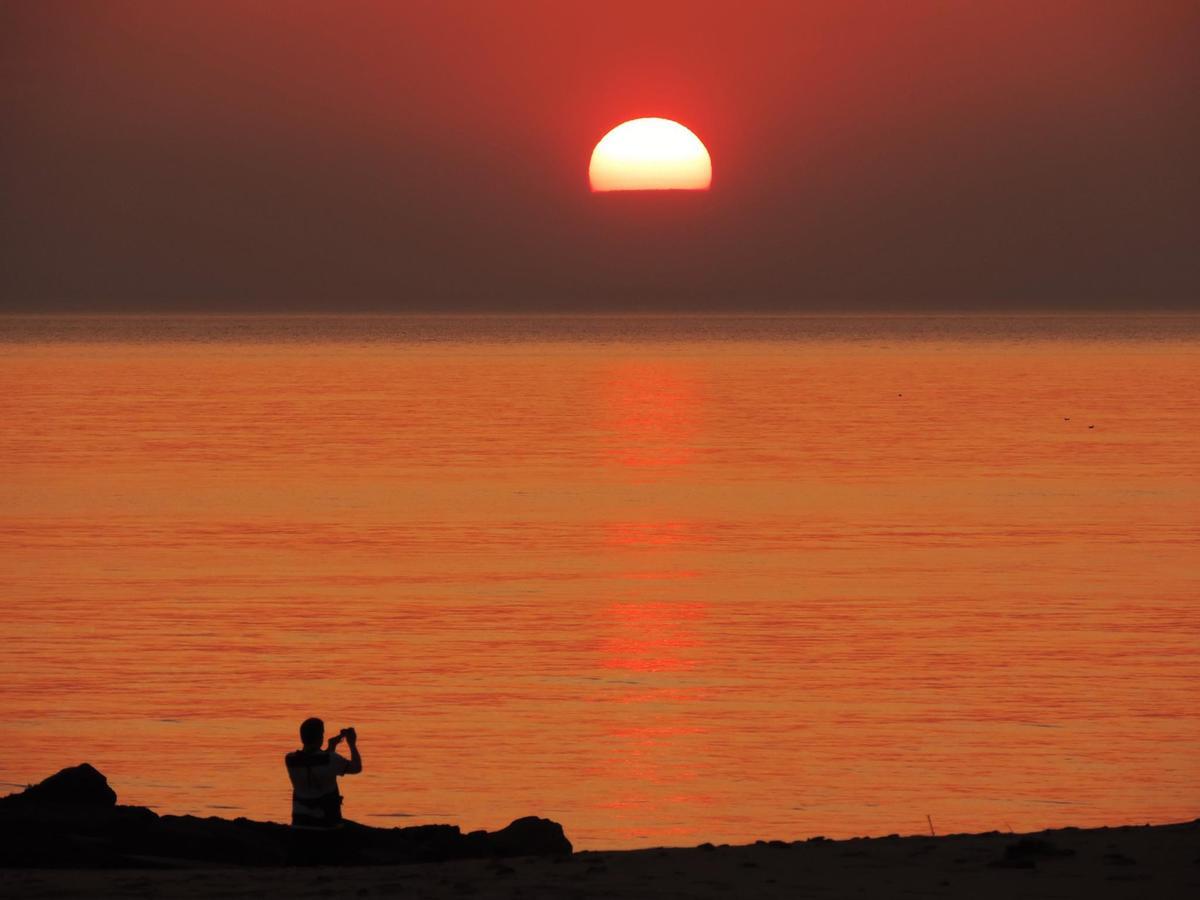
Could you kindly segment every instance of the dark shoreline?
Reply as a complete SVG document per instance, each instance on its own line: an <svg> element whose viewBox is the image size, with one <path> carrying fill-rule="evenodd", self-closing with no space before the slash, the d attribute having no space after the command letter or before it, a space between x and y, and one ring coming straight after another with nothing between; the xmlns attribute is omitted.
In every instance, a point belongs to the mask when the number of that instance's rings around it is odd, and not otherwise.
<svg viewBox="0 0 1200 900"><path fill-rule="evenodd" d="M397 866L282 868L214 866L159 870L0 870L0 895L16 897L271 897L321 898L333 896L431 898L636 898L879 898L920 897L983 900L1057 898L1182 898L1200 895L1200 822L1171 825L1058 830L1029 835L992 834L759 843L747 846L650 849L608 852L583 851L569 856L454 860Z"/></svg>
<svg viewBox="0 0 1200 900"><path fill-rule="evenodd" d="M86 763L63 770L19 793L0 798L0 867L59 869L166 869L221 865L260 867L330 864L387 865L512 856L569 856L573 848L559 823L533 816L519 818L501 830L463 833L457 825L439 824L397 828L377 828L350 822L328 832L292 828L282 824L237 818L160 815L145 807L117 805L117 796L102 773Z"/></svg>
<svg viewBox="0 0 1200 900"><path fill-rule="evenodd" d="M967 897L975 900L1006 897L1200 897L1200 820L1170 825L1055 829L1027 835L1001 833L759 842L750 845L573 852L560 824L529 816L499 831L463 833L452 824L383 829L351 825L344 831L355 864L296 865L292 830L280 824L186 816L160 816L145 808L119 806L104 776L86 764L61 771L40 784L0 800L0 895L19 897L393 896L422 897L676 897Z"/></svg>

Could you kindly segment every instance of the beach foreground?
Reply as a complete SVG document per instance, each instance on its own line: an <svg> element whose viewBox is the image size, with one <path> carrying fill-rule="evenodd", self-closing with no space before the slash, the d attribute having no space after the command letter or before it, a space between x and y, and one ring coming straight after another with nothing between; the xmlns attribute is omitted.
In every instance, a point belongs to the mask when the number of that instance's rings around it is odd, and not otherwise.
<svg viewBox="0 0 1200 900"><path fill-rule="evenodd" d="M355 859L374 865L294 866L294 832L283 825L239 819L161 816L144 807L120 806L103 773L83 763L0 800L0 896L29 897L387 896L432 897L797 897L1070 897L1195 896L1200 886L1200 819L1185 823L1084 829L1067 828L1024 835L996 832L964 835L758 841L751 845L574 852L560 824L533 816L518 820L499 832L463 832L449 824L383 830L347 824L346 838L355 845Z"/></svg>
<svg viewBox="0 0 1200 900"><path fill-rule="evenodd" d="M92 896L123 897L399 896L423 898L606 897L922 897L1021 898L1193 897L1200 888L1200 822L1173 825L1057 830L1022 836L1003 833L925 837L760 842L754 845L579 853L559 858L482 859L381 867L273 868L192 868L180 870L9 870L0 872L0 895L33 898Z"/></svg>

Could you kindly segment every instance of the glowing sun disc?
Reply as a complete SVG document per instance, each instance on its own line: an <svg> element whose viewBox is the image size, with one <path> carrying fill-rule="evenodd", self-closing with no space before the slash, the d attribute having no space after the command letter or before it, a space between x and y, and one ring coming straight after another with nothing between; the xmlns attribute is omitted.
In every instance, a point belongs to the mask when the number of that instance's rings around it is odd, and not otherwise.
<svg viewBox="0 0 1200 900"><path fill-rule="evenodd" d="M673 120L651 117L627 121L609 131L599 142L593 151L589 167L589 181L593 192L640 190L709 190L712 178L711 159L705 146L691 130Z"/></svg>

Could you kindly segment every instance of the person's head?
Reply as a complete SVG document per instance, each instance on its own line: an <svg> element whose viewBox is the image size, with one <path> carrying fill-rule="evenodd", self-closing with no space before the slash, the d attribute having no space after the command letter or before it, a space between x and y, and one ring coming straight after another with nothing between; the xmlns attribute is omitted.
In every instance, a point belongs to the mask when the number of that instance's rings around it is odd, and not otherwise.
<svg viewBox="0 0 1200 900"><path fill-rule="evenodd" d="M311 717L302 722L299 730L302 743L306 749L317 748L319 749L324 739L324 725L323 720L315 717Z"/></svg>

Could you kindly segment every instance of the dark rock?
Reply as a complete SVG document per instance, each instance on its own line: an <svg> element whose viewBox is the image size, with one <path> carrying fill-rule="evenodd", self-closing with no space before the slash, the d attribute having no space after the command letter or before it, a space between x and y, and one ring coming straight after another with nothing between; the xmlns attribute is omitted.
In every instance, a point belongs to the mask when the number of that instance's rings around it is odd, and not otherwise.
<svg viewBox="0 0 1200 900"><path fill-rule="evenodd" d="M168 858L184 857L196 861L250 866L281 865L286 861L290 827L274 823L263 823L241 818L231 821L215 817L175 816L166 815L159 818L157 826L144 835L145 852Z"/></svg>
<svg viewBox="0 0 1200 900"><path fill-rule="evenodd" d="M1005 858L1012 860L1031 860L1069 857L1075 855L1075 850L1066 848L1062 848L1047 840L1027 837L1019 840L1007 846L1005 850Z"/></svg>
<svg viewBox="0 0 1200 900"><path fill-rule="evenodd" d="M0 808L50 804L89 807L110 808L116 805L116 794L108 784L106 777L87 762L76 766L63 769L39 783L28 787L22 792L0 798Z"/></svg>
<svg viewBox="0 0 1200 900"><path fill-rule="evenodd" d="M558 823L534 817L519 819L497 832L478 831L465 835L454 825L428 825L405 828L374 828L350 822L333 832L307 832L274 823L189 816L159 816L147 808L116 806L116 797L103 775L87 764L65 770L23 792L0 799L0 867L73 868L144 868L189 867L201 864L260 866L328 863L382 865L474 858L571 855L572 847Z"/></svg>
<svg viewBox="0 0 1200 900"><path fill-rule="evenodd" d="M1039 838L1027 837L1008 845L1001 859L988 863L989 867L998 868L1031 869L1037 867L1037 862L1047 860L1075 856L1075 850L1067 848L1062 848L1047 840Z"/></svg>
<svg viewBox="0 0 1200 900"><path fill-rule="evenodd" d="M517 819L501 830L487 835L488 843L495 856L547 856L570 855L573 849L560 824L547 819L531 816Z"/></svg>

